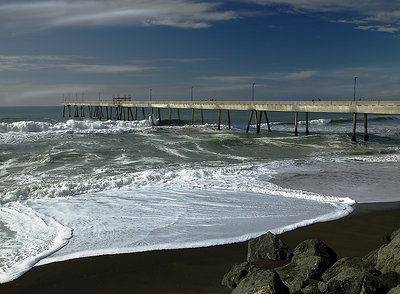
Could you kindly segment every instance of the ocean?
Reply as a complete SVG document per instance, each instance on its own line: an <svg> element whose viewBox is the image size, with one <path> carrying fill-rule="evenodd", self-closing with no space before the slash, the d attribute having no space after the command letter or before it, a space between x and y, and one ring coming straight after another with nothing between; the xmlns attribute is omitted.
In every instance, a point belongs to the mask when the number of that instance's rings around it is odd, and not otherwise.
<svg viewBox="0 0 400 294"><path fill-rule="evenodd" d="M191 126L191 111L181 111L182 126L178 126L175 111L173 126L162 120L153 125L148 117L137 121L103 121L80 118L62 118L62 107L0 108L0 283L13 280L35 266L74 258L162 249L199 247L243 241L267 232L279 233L316 222L340 218L350 214L358 203L399 201L400 153L400 117L389 115L369 115L369 142L363 142L363 117L359 116L357 142L351 142L352 114L334 114L310 113L310 136L305 136L304 114L300 114L299 137L294 136L293 113L269 113L272 131L268 134L265 122L260 134L256 134L254 125L245 133L249 112L231 112L232 129L228 128L224 110L221 130L217 130L217 111L205 111L206 124L202 125L197 112L195 124ZM161 119L168 119L168 110L161 110Z"/></svg>

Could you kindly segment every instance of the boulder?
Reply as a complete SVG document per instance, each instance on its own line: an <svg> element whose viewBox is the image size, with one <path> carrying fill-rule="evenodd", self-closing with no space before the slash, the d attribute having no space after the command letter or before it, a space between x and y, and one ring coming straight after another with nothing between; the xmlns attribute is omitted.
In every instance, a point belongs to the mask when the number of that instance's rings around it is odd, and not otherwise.
<svg viewBox="0 0 400 294"><path fill-rule="evenodd" d="M336 254L332 249L327 246L320 240L307 240L302 242L295 248L292 260L289 264L275 269L280 276L281 279L292 293L298 291L309 284L309 279L320 279L322 274L336 261Z"/></svg>
<svg viewBox="0 0 400 294"><path fill-rule="evenodd" d="M297 245L294 251L294 255L293 260L296 261L297 259L312 256L318 256L322 258L323 262L320 266L322 267L321 271L324 271L334 264L337 260L337 256L333 249L327 246L326 244L319 240L311 239L313 240L306 240ZM314 278L318 278L321 276L317 276Z"/></svg>
<svg viewBox="0 0 400 294"><path fill-rule="evenodd" d="M248 246L248 252L247 261L254 262L265 259L278 260L290 260L293 254L292 252L284 242L276 236L270 232L253 239L249 241Z"/></svg>
<svg viewBox="0 0 400 294"><path fill-rule="evenodd" d="M308 285L310 278L315 279L313 278L319 277L326 269L325 265L326 261L322 258L318 256L305 256L301 257L293 258L292 262L284 266L275 269L284 283L289 289L291 293L298 291Z"/></svg>
<svg viewBox="0 0 400 294"><path fill-rule="evenodd" d="M391 289L388 293L387 291L387 294L400 294L400 285L396 287Z"/></svg>
<svg viewBox="0 0 400 294"><path fill-rule="evenodd" d="M244 262L239 264L235 264L229 272L225 274L222 280L221 284L231 289L232 289L236 288L240 281L250 273L255 271L256 269L252 264L247 262Z"/></svg>
<svg viewBox="0 0 400 294"><path fill-rule="evenodd" d="M271 270L258 270L243 278L237 286L231 293L234 294L289 294L288 288L284 285L279 276L275 271Z"/></svg>
<svg viewBox="0 0 400 294"><path fill-rule="evenodd" d="M381 285L383 286L388 290L400 285L400 274L396 272L387 272L389 273L385 273L377 277L378 280Z"/></svg>
<svg viewBox="0 0 400 294"><path fill-rule="evenodd" d="M322 274L322 278L324 281L328 281L336 276L342 272L342 271L349 270L349 269L358 272L362 272L376 276L380 275L380 272L378 271L372 266L361 259L357 257L346 257L339 260L335 263L326 272Z"/></svg>
<svg viewBox="0 0 400 294"><path fill-rule="evenodd" d="M369 264L363 261L359 258L350 258L346 257L339 260L329 269L322 275L323 281L318 284L318 287L321 293L337 294L372 293L385 293L385 287L380 284L377 278L381 273L375 269Z"/></svg>
<svg viewBox="0 0 400 294"><path fill-rule="evenodd" d="M400 235L397 231L392 234L393 238L390 243L380 248L378 253L376 267L379 270L383 273L394 271L395 272L400 273Z"/></svg>

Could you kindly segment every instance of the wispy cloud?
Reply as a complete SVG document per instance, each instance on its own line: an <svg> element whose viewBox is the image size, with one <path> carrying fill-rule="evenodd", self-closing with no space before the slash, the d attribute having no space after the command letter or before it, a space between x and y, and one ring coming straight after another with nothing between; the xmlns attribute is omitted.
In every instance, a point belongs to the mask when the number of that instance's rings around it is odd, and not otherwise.
<svg viewBox="0 0 400 294"><path fill-rule="evenodd" d="M314 70L309 70L307 71L303 71L295 72L291 73L286 76L289 79L306 79L311 77L318 73L318 71Z"/></svg>
<svg viewBox="0 0 400 294"><path fill-rule="evenodd" d="M354 29L369 30L380 32L392 33L400 31L400 2L395 0L382 1L370 0L355 0L351 1L345 0L252 0L252 1L261 5L265 5L269 6L276 5L282 5L287 6L287 11L291 13L301 13L316 12L329 13L331 12L345 14L346 18L333 19L332 22L353 24L357 25Z"/></svg>
<svg viewBox="0 0 400 294"><path fill-rule="evenodd" d="M220 76L202 76L195 78L198 80L204 80L219 83L219 82L228 83L247 83L252 82L255 80L260 78L256 76L232 76L222 75Z"/></svg>
<svg viewBox="0 0 400 294"><path fill-rule="evenodd" d="M147 71L153 69L153 67L140 65L118 64L92 64L76 62L76 57L43 56L0 56L0 70L5 71L28 71L51 70L57 69L61 70L81 72L101 73L105 74L118 73L137 73Z"/></svg>
<svg viewBox="0 0 400 294"><path fill-rule="evenodd" d="M258 83L263 81L292 80L298 80L307 79L312 77L320 71L314 70L302 70L304 71L280 72L275 73L271 73L264 75L247 75L249 76L241 75L232 75L210 76L201 76L196 78L197 80L201 80L216 83L223 83L230 84L228 83L237 84L245 84L247 85L254 82Z"/></svg>
<svg viewBox="0 0 400 294"><path fill-rule="evenodd" d="M202 2L195 2L187 0L88 0L77 1L73 0L39 0L35 1L23 0L17 2L9 0L5 0L0 6L0 26L12 29L32 30L33 29L41 30L62 27L84 27L118 25L167 26L186 28L206 28L211 26L216 22L230 20L238 17L236 13L232 11L222 9L220 4L206 1Z"/></svg>

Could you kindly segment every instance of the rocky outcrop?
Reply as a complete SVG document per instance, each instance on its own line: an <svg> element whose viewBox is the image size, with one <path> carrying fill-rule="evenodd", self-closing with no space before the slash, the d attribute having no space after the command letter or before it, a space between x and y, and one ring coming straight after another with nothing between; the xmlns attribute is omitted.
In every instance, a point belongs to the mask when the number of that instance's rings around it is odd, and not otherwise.
<svg viewBox="0 0 400 294"><path fill-rule="evenodd" d="M312 294L386 294L400 294L400 230L396 230L386 239L391 242L371 252L362 258L354 257L348 257L338 260L334 251L321 241L317 240L307 240L300 243L292 252L281 240L272 234L268 233L249 242L248 260L254 260L255 262L245 262L235 266L224 277L222 283L233 290L232 293L260 294L275 293ZM284 266L279 267L272 270L263 269L263 259L285 259L291 258L290 262Z"/></svg>
<svg viewBox="0 0 400 294"><path fill-rule="evenodd" d="M289 294L288 288L284 285L279 276L274 270L258 270L249 275L242 279L236 288L232 292L232 294L246 293L247 294Z"/></svg>
<svg viewBox="0 0 400 294"><path fill-rule="evenodd" d="M257 238L251 240L248 244L248 252L247 261L254 262L265 259L278 260L290 260L293 254L286 244L272 233L269 232Z"/></svg>

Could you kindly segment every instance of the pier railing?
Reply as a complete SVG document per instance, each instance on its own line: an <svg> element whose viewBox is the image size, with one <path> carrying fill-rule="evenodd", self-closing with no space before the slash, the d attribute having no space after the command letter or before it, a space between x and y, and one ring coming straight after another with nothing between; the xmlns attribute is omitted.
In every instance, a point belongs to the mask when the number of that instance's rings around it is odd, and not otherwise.
<svg viewBox="0 0 400 294"><path fill-rule="evenodd" d="M145 118L145 108L151 109L151 116L153 119L154 109L158 109L158 118L161 120L160 109L169 109L169 126L171 123L172 109L176 109L178 114L178 120L180 125L180 116L179 109L192 109L192 125L194 121L194 110L200 110L201 114L202 123L204 123L203 110L218 110L218 129L220 129L221 119L221 111L225 109L228 113L228 124L230 129L231 124L230 119L230 110L250 111L250 116L247 128L247 133L254 116L257 132L260 132L262 115L264 115L268 126L268 131L271 131L267 113L268 111L287 112L294 112L295 135L298 135L297 127L298 125L298 113L303 111L306 115L306 135L309 135L308 112L339 113L353 113L353 133L352 140L356 140L355 132L356 128L357 114L364 114L364 140L368 140L367 123L367 114L386 114L395 115L400 114L400 100L386 101L375 100L363 101L342 101L338 100L332 101L321 101L317 100L303 101L129 101L129 99L115 99L112 101L69 101L63 102L63 117L67 108L69 112L69 117L84 117L84 107L88 107L89 115L90 118L107 119L111 119L114 107L116 114L116 119L125 120L137 120L138 116L138 109L142 110L143 118ZM133 116L132 108L136 109Z"/></svg>

